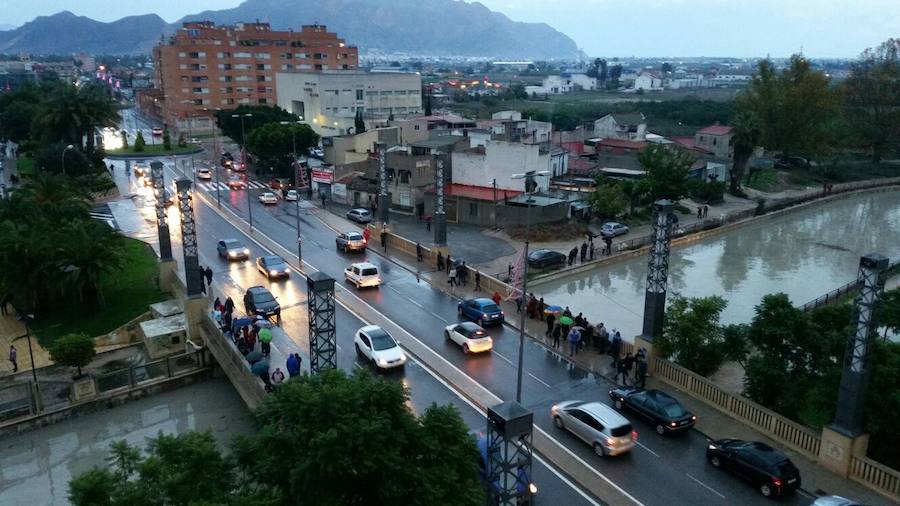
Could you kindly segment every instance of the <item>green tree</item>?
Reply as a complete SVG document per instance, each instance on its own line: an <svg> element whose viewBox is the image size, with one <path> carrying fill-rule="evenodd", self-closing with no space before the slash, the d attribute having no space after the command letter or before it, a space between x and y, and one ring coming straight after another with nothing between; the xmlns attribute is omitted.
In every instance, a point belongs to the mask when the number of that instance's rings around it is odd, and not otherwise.
<svg viewBox="0 0 900 506"><path fill-rule="evenodd" d="M593 194L592 193L589 199L592 211L601 218L606 218L613 219L619 216L625 209L628 204L627 199L619 186L613 183L602 183Z"/></svg>
<svg viewBox="0 0 900 506"><path fill-rule="evenodd" d="M687 298L676 296L669 304L665 315L663 335L655 342L656 349L665 358L673 357L677 363L703 376L707 376L717 371L727 357L725 345L724 331L719 319L727 304L723 298L716 296L697 298Z"/></svg>
<svg viewBox="0 0 900 506"><path fill-rule="evenodd" d="M350 377L340 371L328 371L323 374L293 378L266 399L256 414L258 428L253 435L240 437L235 444L235 454L241 473L264 490L270 491L277 504L296 504L296 498L315 498L315 503L327 505L350 504L443 504L472 505L483 504L483 492L477 477L477 450L455 408L431 406L418 419L408 408L408 392L401 384L374 378L368 371L356 370ZM333 421L327 427L322 425L322 420Z"/></svg>
<svg viewBox="0 0 900 506"><path fill-rule="evenodd" d="M632 215L635 213L635 206L641 203L641 201L649 194L649 187L647 179L640 179L638 180L625 180L617 183L628 202L629 210L629 214Z"/></svg>
<svg viewBox="0 0 900 506"><path fill-rule="evenodd" d="M82 374L81 368L89 364L95 355L95 344L93 338L85 334L67 334L58 338L50 347L50 355L52 360L56 363L71 367L77 368L77 376L81 378Z"/></svg>
<svg viewBox="0 0 900 506"><path fill-rule="evenodd" d="M35 161L35 165L39 170L47 172L51 174L62 174L64 165L66 175L71 176L78 176L93 173L94 167L90 159L80 150L76 148L68 149L65 144L57 143L43 145L37 152L34 157Z"/></svg>
<svg viewBox="0 0 900 506"><path fill-rule="evenodd" d="M41 133L40 137L46 142L60 142L77 146L81 151L92 151L94 144L95 128L103 126L115 126L120 119L117 106L101 86L93 85L79 87L63 84L49 89L47 95L40 103L39 114L35 116L32 131Z"/></svg>
<svg viewBox="0 0 900 506"><path fill-rule="evenodd" d="M243 116L243 123L244 133L248 139L253 130L267 124L282 122L297 122L301 118L277 106L257 106L241 105L234 109L216 111L216 118L217 124L222 133L239 144L243 142L242 135L242 124L241 120ZM313 118L303 118L310 122Z"/></svg>
<svg viewBox="0 0 900 506"><path fill-rule="evenodd" d="M177 141L177 146L182 147L186 147L187 145L187 140L186 140L184 132L180 132Z"/></svg>
<svg viewBox="0 0 900 506"><path fill-rule="evenodd" d="M760 139L760 131L755 117L747 111L741 111L736 114L731 123L733 134L732 140L733 146L733 162L729 182L729 192L738 196L742 195L741 182L751 156Z"/></svg>
<svg viewBox="0 0 900 506"><path fill-rule="evenodd" d="M162 139L163 143L163 149L167 151L168 151L172 150L171 137L170 133L168 129L166 129L163 133Z"/></svg>
<svg viewBox="0 0 900 506"><path fill-rule="evenodd" d="M121 131L121 136L122 148L127 150L129 146L127 132L124 130Z"/></svg>
<svg viewBox="0 0 900 506"><path fill-rule="evenodd" d="M144 152L146 145L146 143L141 131L138 131L134 144L134 151L139 152Z"/></svg>
<svg viewBox="0 0 900 506"><path fill-rule="evenodd" d="M876 315L878 323L885 327L885 338L889 331L896 333L900 333L900 288L896 288L885 292L879 303Z"/></svg>
<svg viewBox="0 0 900 506"><path fill-rule="evenodd" d="M874 49L869 48L861 54L859 59L853 66L851 75L844 84L845 102L845 117L852 126L862 144L871 150L873 160L879 163L885 154L895 152L900 140L900 39L891 38Z"/></svg>
<svg viewBox="0 0 900 506"><path fill-rule="evenodd" d="M664 145L652 145L642 150L638 156L638 160L642 167L647 173L646 177L648 188L648 193L652 201L664 198L676 201L687 195L688 191L688 179L689 171L695 159L689 152L683 149L668 147Z"/></svg>
<svg viewBox="0 0 900 506"><path fill-rule="evenodd" d="M255 129L247 137L247 147L250 152L255 154L261 166L271 166L281 175L291 175L292 153L295 148L298 155L308 153L309 149L318 145L319 137L307 124L291 124L283 125L277 122L267 124Z"/></svg>
<svg viewBox="0 0 900 506"><path fill-rule="evenodd" d="M66 243L61 245L63 257L67 263L63 268L64 275L63 282L77 294L79 302L86 303L90 306L104 303L100 282L103 275L115 272L122 268L124 259L124 237L106 225L96 220L69 221L64 227L64 233L67 239Z"/></svg>

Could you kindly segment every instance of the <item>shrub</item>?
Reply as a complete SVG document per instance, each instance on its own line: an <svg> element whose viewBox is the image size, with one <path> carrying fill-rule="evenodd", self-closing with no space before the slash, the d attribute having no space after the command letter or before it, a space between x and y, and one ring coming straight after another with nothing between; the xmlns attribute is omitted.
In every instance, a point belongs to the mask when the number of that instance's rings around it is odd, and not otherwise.
<svg viewBox="0 0 900 506"><path fill-rule="evenodd" d="M64 365L77 368L77 376L82 377L81 367L88 365L95 354L95 344L93 338L84 333L74 333L62 336L51 345L50 350L51 359L55 362Z"/></svg>
<svg viewBox="0 0 900 506"><path fill-rule="evenodd" d="M134 144L134 152L143 152L145 149L146 143L141 131L140 130L137 134Z"/></svg>

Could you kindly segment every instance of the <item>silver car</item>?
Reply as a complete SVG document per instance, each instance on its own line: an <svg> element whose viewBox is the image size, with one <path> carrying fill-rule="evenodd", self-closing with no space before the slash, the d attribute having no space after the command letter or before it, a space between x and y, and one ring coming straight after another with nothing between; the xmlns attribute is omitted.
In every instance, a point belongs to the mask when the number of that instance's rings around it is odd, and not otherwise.
<svg viewBox="0 0 900 506"><path fill-rule="evenodd" d="M620 235L626 235L629 231L629 227L623 224L615 222L606 222L601 227L601 235L605 237L616 237Z"/></svg>
<svg viewBox="0 0 900 506"><path fill-rule="evenodd" d="M352 231L339 234L336 238L336 248L346 253L350 251L365 251L367 244L364 236L361 233Z"/></svg>
<svg viewBox="0 0 900 506"><path fill-rule="evenodd" d="M551 407L550 413L556 427L567 430L591 445L595 453L599 456L609 456L618 455L630 451L636 443L637 433L633 431L631 423L624 417L609 406L598 402L567 401L555 405Z"/></svg>
<svg viewBox="0 0 900 506"><path fill-rule="evenodd" d="M346 213L346 218L361 224L366 224L372 222L372 216L369 210L361 208L352 209Z"/></svg>
<svg viewBox="0 0 900 506"><path fill-rule="evenodd" d="M249 258L250 251L244 244L237 240L233 239L224 239L217 242L217 252L220 257L229 260L245 260Z"/></svg>

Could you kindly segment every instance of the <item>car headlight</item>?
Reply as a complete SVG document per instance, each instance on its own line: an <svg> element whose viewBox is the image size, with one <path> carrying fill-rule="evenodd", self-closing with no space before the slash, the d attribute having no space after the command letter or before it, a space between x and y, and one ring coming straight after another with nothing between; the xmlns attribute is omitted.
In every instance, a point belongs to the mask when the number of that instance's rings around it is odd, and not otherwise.
<svg viewBox="0 0 900 506"><path fill-rule="evenodd" d="M249 255L249 251L250 252L248 248L244 248L243 252L245 255Z"/></svg>
<svg viewBox="0 0 900 506"><path fill-rule="evenodd" d="M280 273L276 270L271 270L270 269L269 274L274 276L275 275L279 274Z"/></svg>
<svg viewBox="0 0 900 506"><path fill-rule="evenodd" d="M231 257L235 257L239 254L237 252L233 251L229 251L228 254Z"/></svg>
<svg viewBox="0 0 900 506"><path fill-rule="evenodd" d="M717 446L713 444L709 444L708 447L709 450L716 450L717 448Z"/></svg>
<svg viewBox="0 0 900 506"><path fill-rule="evenodd" d="M529 492L532 494L537 494L538 490L537 484L531 483L529 485Z"/></svg>
<svg viewBox="0 0 900 506"><path fill-rule="evenodd" d="M387 365L387 360L386 360L383 358L378 358L376 362L380 365L385 366Z"/></svg>

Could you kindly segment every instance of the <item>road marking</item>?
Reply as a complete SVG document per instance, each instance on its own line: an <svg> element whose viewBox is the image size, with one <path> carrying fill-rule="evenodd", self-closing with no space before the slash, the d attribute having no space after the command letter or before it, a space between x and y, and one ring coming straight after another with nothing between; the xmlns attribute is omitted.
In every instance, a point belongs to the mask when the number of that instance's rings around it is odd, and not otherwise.
<svg viewBox="0 0 900 506"><path fill-rule="evenodd" d="M540 433L588 471L595 475L638 506L645 506L640 501L573 452L567 447L540 427L535 425L534 430ZM435 379L476 411L486 415L486 411L480 408L455 387L451 386L445 380L422 361L413 359ZM538 461L591 504L595 506L601 506L584 491L580 485L576 485L557 469L538 455L534 455L534 459ZM492 396L496 398L495 394L469 376L444 357L417 339L401 325L394 324L402 331L412 339L418 341L439 360L462 375L469 378ZM360 305L366 307L374 313L389 321L393 321L345 287L336 284L334 288L357 300ZM201 194L200 197L211 211L221 215L226 211L231 214L242 224L246 224L243 218L232 210L225 207L220 209L205 196ZM265 250L272 251L253 236L254 231L246 232L226 219L228 223L237 228L251 240ZM368 322L354 308L338 300L337 301L343 308L363 322ZM289 251L263 232L256 228L255 233L261 235L283 250ZM302 264L309 266L310 270L318 272L313 265L301 259ZM294 267L289 266L299 274L306 275L302 271ZM508 359L499 354L496 354L511 364Z"/></svg>
<svg viewBox="0 0 900 506"><path fill-rule="evenodd" d="M540 383L548 388L552 388L551 385L542 380L533 374L529 372L528 375Z"/></svg>
<svg viewBox="0 0 900 506"><path fill-rule="evenodd" d="M721 498L723 499L727 498L725 496L714 489L710 487L701 481L690 474L689 473L685 473L686 475L694 481L699 484L703 487L712 492Z"/></svg>
<svg viewBox="0 0 900 506"><path fill-rule="evenodd" d="M655 452L645 445L641 443L636 441L636 444L650 453L658 458L661 456Z"/></svg>
<svg viewBox="0 0 900 506"><path fill-rule="evenodd" d="M432 315L437 318L446 323L449 323L449 321L444 318L440 315L436 314L438 313L431 312Z"/></svg>
<svg viewBox="0 0 900 506"><path fill-rule="evenodd" d="M493 350L492 353L493 355L497 356L512 366L514 366L513 362L503 355L495 350Z"/></svg>
<svg viewBox="0 0 900 506"><path fill-rule="evenodd" d="M423 309L425 309L423 305L414 299L408 297L408 301L409 300L415 305Z"/></svg>
<svg viewBox="0 0 900 506"><path fill-rule="evenodd" d="M399 295L402 295L401 292L392 286L388 284L389 285L385 285L385 286Z"/></svg>

